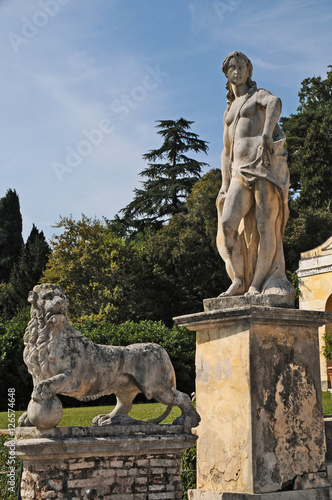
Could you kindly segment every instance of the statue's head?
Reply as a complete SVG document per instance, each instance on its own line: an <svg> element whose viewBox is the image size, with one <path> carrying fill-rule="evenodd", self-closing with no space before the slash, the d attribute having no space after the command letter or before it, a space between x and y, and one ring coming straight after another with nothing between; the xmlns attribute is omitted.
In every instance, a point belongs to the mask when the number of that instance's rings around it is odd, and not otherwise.
<svg viewBox="0 0 332 500"><path fill-rule="evenodd" d="M240 59L244 61L248 69L249 77L250 78L252 77L253 69L252 63L251 62L247 56L241 52L237 51L234 51L227 55L222 65L222 70L226 76L227 78L227 73L228 69L231 59Z"/></svg>
<svg viewBox="0 0 332 500"><path fill-rule="evenodd" d="M232 103L235 98L232 88L228 79L228 71L230 64L233 59L240 60L245 63L248 73L247 84L249 88L253 90L257 88L256 82L252 80L253 67L251 62L247 56L241 52L237 51L234 51L228 54L223 62L222 66L222 70L227 78L227 82L226 86L227 92L226 98L227 96L228 107Z"/></svg>

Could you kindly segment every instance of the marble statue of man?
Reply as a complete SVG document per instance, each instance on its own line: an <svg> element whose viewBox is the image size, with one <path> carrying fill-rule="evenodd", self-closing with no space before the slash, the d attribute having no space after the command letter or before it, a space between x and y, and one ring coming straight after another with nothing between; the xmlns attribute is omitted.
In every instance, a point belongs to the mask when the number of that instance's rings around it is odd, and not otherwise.
<svg viewBox="0 0 332 500"><path fill-rule="evenodd" d="M284 147L285 137L277 122L281 112L281 100L264 89L257 89L256 83L251 79L253 69L250 61L242 52L233 52L224 59L222 69L227 78L227 108L224 115L224 147L221 160L222 174L222 185L217 198L218 223L217 244L219 252L225 262L227 272L232 281L231 287L221 296L273 294L280 295L294 295L293 287L286 278L282 239L288 215L288 199L289 173L287 165L287 153Z"/></svg>

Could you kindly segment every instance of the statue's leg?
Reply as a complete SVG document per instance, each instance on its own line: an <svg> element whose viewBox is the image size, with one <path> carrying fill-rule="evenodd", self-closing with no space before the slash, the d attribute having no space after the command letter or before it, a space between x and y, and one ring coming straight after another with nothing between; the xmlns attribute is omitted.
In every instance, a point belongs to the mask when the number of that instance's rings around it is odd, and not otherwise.
<svg viewBox="0 0 332 500"><path fill-rule="evenodd" d="M182 414L172 423L174 424L183 425L189 428L195 427L200 423L200 418L193 406L190 397L186 394L179 391L173 387L165 388L165 389L162 393L154 394L153 398L165 405L171 405L178 406L181 410Z"/></svg>
<svg viewBox="0 0 332 500"><path fill-rule="evenodd" d="M279 210L279 196L276 187L268 181L260 179L256 181L255 189L256 213L257 227L260 239L257 259L255 271L252 283L248 291L249 295L259 294L263 284L270 272L273 259L276 251L277 237L282 235L276 235L276 221Z"/></svg>
<svg viewBox="0 0 332 500"><path fill-rule="evenodd" d="M112 422L112 418L116 415L126 415L130 412L132 408L132 404L135 397L140 391L136 390L137 391L127 391L120 394L121 395L116 395L117 403L113 411L108 414L102 414L95 417L92 421L93 425L110 425Z"/></svg>
<svg viewBox="0 0 332 500"><path fill-rule="evenodd" d="M222 213L218 213L218 225L217 244L219 252L226 265L226 270L232 281L232 283L228 290L220 295L241 295L245 292L244 265L244 260L241 243L238 230L241 220L249 211L253 205L254 201L254 196L250 189L245 187L238 178L232 177L223 207Z"/></svg>
<svg viewBox="0 0 332 500"><path fill-rule="evenodd" d="M117 403L114 409L108 416L111 417L118 414L126 414L126 415L130 412L132 408L132 404L135 397L138 393L140 391L135 391L137 392L126 392L116 396L117 402Z"/></svg>

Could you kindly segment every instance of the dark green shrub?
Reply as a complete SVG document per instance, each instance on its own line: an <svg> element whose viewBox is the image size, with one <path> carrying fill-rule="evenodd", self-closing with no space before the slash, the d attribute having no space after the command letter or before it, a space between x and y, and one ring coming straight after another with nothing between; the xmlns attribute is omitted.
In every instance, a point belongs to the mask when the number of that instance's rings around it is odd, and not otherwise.
<svg viewBox="0 0 332 500"><path fill-rule="evenodd" d="M322 348L323 355L324 355L327 361L332 361L332 337L331 332L326 332L323 337L324 341L324 344Z"/></svg>
<svg viewBox="0 0 332 500"><path fill-rule="evenodd" d="M197 449L196 444L191 448L185 450L182 456L181 465L181 478L183 493L183 500L187 500L187 493L188 489L196 489L196 469L197 465L196 464Z"/></svg>
<svg viewBox="0 0 332 500"><path fill-rule="evenodd" d="M26 327L29 320L29 307L19 312L12 320L3 321L0 317L0 411L7 411L8 389L15 388L15 410L25 409L30 399L30 395L32 391L32 379L23 361L23 353L24 345L23 338Z"/></svg>
<svg viewBox="0 0 332 500"><path fill-rule="evenodd" d="M0 435L0 496L1 500L16 500L19 486L20 468L21 461L17 458L15 458L15 492L13 492L9 489L8 478L7 473L9 469L8 462L9 458L9 454L8 449L3 445L6 441L12 438L7 435Z"/></svg>

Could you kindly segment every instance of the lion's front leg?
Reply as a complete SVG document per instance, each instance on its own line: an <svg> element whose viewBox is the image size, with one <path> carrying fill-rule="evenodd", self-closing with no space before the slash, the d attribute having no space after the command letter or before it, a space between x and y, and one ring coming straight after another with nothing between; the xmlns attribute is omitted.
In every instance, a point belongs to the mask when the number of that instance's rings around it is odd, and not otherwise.
<svg viewBox="0 0 332 500"><path fill-rule="evenodd" d="M73 380L73 376L71 372L64 372L64 373L56 375L39 383L35 386L31 396L33 400L38 401L49 399L51 397L55 394L68 393L68 388L72 389Z"/></svg>

